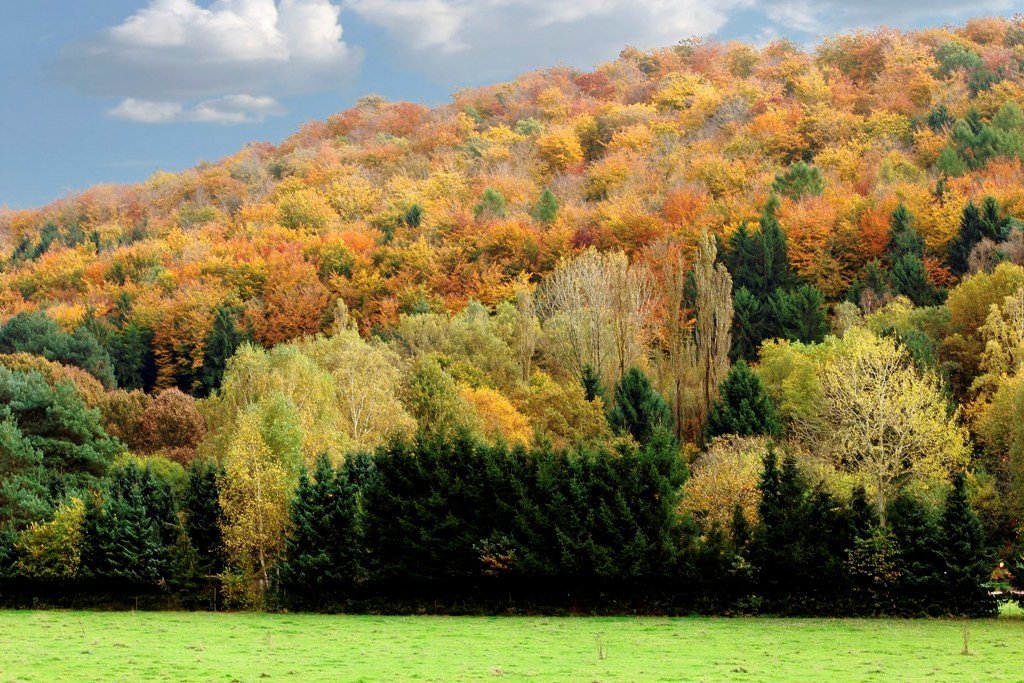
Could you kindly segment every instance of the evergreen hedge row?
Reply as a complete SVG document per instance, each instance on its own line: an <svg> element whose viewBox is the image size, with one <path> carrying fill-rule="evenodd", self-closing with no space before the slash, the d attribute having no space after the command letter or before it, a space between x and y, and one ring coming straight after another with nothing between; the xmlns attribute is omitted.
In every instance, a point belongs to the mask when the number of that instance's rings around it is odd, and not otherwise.
<svg viewBox="0 0 1024 683"><path fill-rule="evenodd" d="M861 490L845 501L810 486L793 459L766 454L758 522L750 523L737 508L729 529L700 527L677 511L687 467L671 437L659 431L643 447L565 452L487 446L466 438L398 443L374 453L355 456L336 469L325 458L301 477L290 510L290 527L272 590L273 607L310 610L475 612L544 611L822 615L991 615L996 607L985 586L992 566L980 523L968 505L962 477L954 481L944 506L935 512L910 496L896 499L882 528ZM206 607L216 604L217 578L225 569L220 537L216 466L195 463L183 491L175 494L148 471L129 466L117 472L101 502L87 501L82 542L82 567L76 580L25 581L9 568L3 594L23 605L34 595L55 604L131 604Z"/></svg>

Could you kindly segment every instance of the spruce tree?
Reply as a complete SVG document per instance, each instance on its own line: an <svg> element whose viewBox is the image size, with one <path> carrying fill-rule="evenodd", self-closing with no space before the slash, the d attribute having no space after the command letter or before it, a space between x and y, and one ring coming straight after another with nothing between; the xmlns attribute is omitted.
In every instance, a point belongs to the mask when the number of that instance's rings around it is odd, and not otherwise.
<svg viewBox="0 0 1024 683"><path fill-rule="evenodd" d="M246 340L244 335L237 329L234 312L227 305L222 305L217 308L212 327L205 341L203 365L199 375L200 386L199 393L203 396L208 396L219 388L224 376L228 361Z"/></svg>
<svg viewBox="0 0 1024 683"><path fill-rule="evenodd" d="M148 328L129 323L124 329L110 336L106 344L106 348L110 356L118 387L128 390L138 389L149 392L154 388L156 380L156 364L152 344L153 332Z"/></svg>
<svg viewBox="0 0 1024 683"><path fill-rule="evenodd" d="M761 378L743 361L738 361L730 370L719 390L719 397L714 403L708 415L704 433L705 441L720 435L731 434L742 436L753 436L764 435L777 437L781 435L782 427L776 413L774 405L766 392Z"/></svg>
<svg viewBox="0 0 1024 683"><path fill-rule="evenodd" d="M975 203L972 201L967 204L962 213L958 235L948 244L948 265L953 274L960 276L966 273L969 268L969 258L973 249L983 237L984 228L982 214Z"/></svg>
<svg viewBox="0 0 1024 683"><path fill-rule="evenodd" d="M305 470L301 473L290 513L290 525L286 543L286 559L282 571L282 583L294 605L313 604L322 597L337 597L340 591L354 584L357 572L356 555L359 542L356 524L356 489L344 468L334 469L327 455L321 455L311 475Z"/></svg>
<svg viewBox="0 0 1024 683"><path fill-rule="evenodd" d="M894 261L902 256L911 255L919 257L923 256L924 250L924 239L912 226L913 217L901 202L890 218L890 238L887 252L890 259Z"/></svg>
<svg viewBox="0 0 1024 683"><path fill-rule="evenodd" d="M637 368L631 368L622 378L615 388L612 409L609 416L609 422L619 433L632 435L639 444L647 444L662 430L672 431L672 422L671 411L666 402L654 388L646 375Z"/></svg>
<svg viewBox="0 0 1024 683"><path fill-rule="evenodd" d="M959 472L953 479L953 487L947 498L941 521L941 546L945 562L945 593L947 597L946 607L949 613L971 616L989 616L995 612L996 604L985 585L990 578L992 566L981 523L971 508L967 497L965 476Z"/></svg>
<svg viewBox="0 0 1024 683"><path fill-rule="evenodd" d="M774 450L771 446L764 457L764 465L759 487L761 498L759 505L760 522L755 529L751 546L751 560L754 566L759 590L771 610L787 613L806 611L800 596L806 588L803 545L808 512L808 487L792 456L786 456L781 468Z"/></svg>
<svg viewBox="0 0 1024 683"><path fill-rule="evenodd" d="M777 289L768 300L769 320L768 337L777 337L805 343L819 343L824 340L827 329L827 320L824 297L821 292L811 285L803 285L791 290Z"/></svg>
<svg viewBox="0 0 1024 683"><path fill-rule="evenodd" d="M868 499L866 489L862 486L856 486L852 492L849 507L849 517L855 535L859 537L867 537L873 528L878 525L878 520L874 505Z"/></svg>
<svg viewBox="0 0 1024 683"><path fill-rule="evenodd" d="M545 188L534 207L533 212L534 218L542 224L547 226L552 224L557 216L559 208L559 203L557 198L550 188Z"/></svg>
<svg viewBox="0 0 1024 683"><path fill-rule="evenodd" d="M589 402L599 398L602 400L606 408L609 408L607 394L605 387L600 377L594 368L587 364L583 369L581 381L584 391L586 400Z"/></svg>
<svg viewBox="0 0 1024 683"><path fill-rule="evenodd" d="M152 503L145 498L151 484L146 471L133 464L129 464L116 471L107 490L102 496L90 496L86 503L85 519L83 525L82 571L87 577L104 582L123 582L139 588L152 588L169 579L172 567L170 552L162 536L161 520L152 518Z"/></svg>
<svg viewBox="0 0 1024 683"><path fill-rule="evenodd" d="M185 519L185 529L197 558L197 571L202 575L208 576L220 574L224 570L225 562L222 530L223 513L218 498L219 493L218 478L221 474L221 468L212 461L204 459L194 459L189 467L188 478L183 496L182 507Z"/></svg>
<svg viewBox="0 0 1024 683"><path fill-rule="evenodd" d="M917 306L933 306L939 304L941 298L939 293L931 282L922 260L919 256L906 254L898 257L894 262L889 276L893 294L906 296Z"/></svg>
<svg viewBox="0 0 1024 683"><path fill-rule="evenodd" d="M910 615L941 615L944 611L945 594L943 543L941 530L933 514L917 499L906 493L897 497L890 505L887 514L887 523L898 546L899 587L897 605L899 612Z"/></svg>
<svg viewBox="0 0 1024 683"><path fill-rule="evenodd" d="M730 358L735 361L742 360L752 361L756 358L761 341L765 338L762 305L759 299L748 288L744 287L735 292L733 302L734 314Z"/></svg>
<svg viewBox="0 0 1024 683"><path fill-rule="evenodd" d="M760 227L757 237L757 269L752 283L754 286L752 291L760 293L764 296L770 296L776 289L789 287L792 282L792 276L786 237L778 221L776 214L779 204L777 197L772 196L764 207L759 221Z"/></svg>
<svg viewBox="0 0 1024 683"><path fill-rule="evenodd" d="M749 291L756 291L758 284L756 277L758 257L758 245L754 237L750 233L748 226L744 221L729 237L728 249L725 253L725 263L733 279L733 286L735 291L745 288Z"/></svg>

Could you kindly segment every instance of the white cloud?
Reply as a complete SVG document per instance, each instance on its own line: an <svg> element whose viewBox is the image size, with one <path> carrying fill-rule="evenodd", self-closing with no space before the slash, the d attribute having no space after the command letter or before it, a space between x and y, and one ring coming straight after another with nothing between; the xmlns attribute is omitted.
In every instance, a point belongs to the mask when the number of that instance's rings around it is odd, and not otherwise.
<svg viewBox="0 0 1024 683"><path fill-rule="evenodd" d="M507 79L526 69L562 64L588 68L614 57L626 44L641 48L672 45L683 38L721 33L763 40L780 35L808 42L826 33L887 23L898 26L919 25L925 15L933 24L985 13L1012 11L1022 0L906 0L897 6L887 0L569 0L146 0L147 5L122 22L66 49L54 68L61 79L88 95L118 98L111 116L148 123L183 121L227 124L260 121L284 112L278 101L297 95L340 89L357 71L363 51L344 40L342 21L358 17L359 24L379 27L369 35L385 38L370 48L385 67L428 74L434 82L461 87Z"/></svg>
<svg viewBox="0 0 1024 683"><path fill-rule="evenodd" d="M573 36L564 34L570 24L589 24L613 22L619 25L623 44L670 38L674 41L690 35L713 33L725 23L731 10L755 4L755 0L347 0L344 6L365 20L398 34L416 49L439 48L447 53L468 47L488 47L483 37L493 33L493 27L518 40L524 47L535 46L537 39L547 38L536 33L536 28L557 27L571 44Z"/></svg>
<svg viewBox="0 0 1024 683"><path fill-rule="evenodd" d="M644 48L671 44L693 35L711 35L724 26L734 11L752 6L758 0L343 0L345 10L359 16L362 20L385 29L391 41L390 50L414 68L428 71L436 79L450 84L467 85L509 77L522 70L561 63L587 67L614 57L626 44Z"/></svg>
<svg viewBox="0 0 1024 683"><path fill-rule="evenodd" d="M127 98L109 112L114 117L141 123L167 123L176 119L181 113L183 109L181 104L173 102L161 102L141 100L133 98Z"/></svg>
<svg viewBox="0 0 1024 683"><path fill-rule="evenodd" d="M286 110L272 97L246 95L242 94L203 101L189 107L176 102L154 101L127 98L108 112L113 117L134 122L151 124L174 123L206 123L229 124L258 123L269 117L283 114Z"/></svg>
<svg viewBox="0 0 1024 683"><path fill-rule="evenodd" d="M944 20L959 20L988 13L1010 12L1020 4L1017 0L909 0L895 5L889 0L859 0L853 3L846 0L785 0L780 2L758 0L766 16L782 28L784 33L792 30L819 35L839 31L883 25L901 25L909 23L920 23L921 17L927 17L930 23L937 25Z"/></svg>
<svg viewBox="0 0 1024 683"><path fill-rule="evenodd" d="M467 47L458 37L467 19L476 12L493 9L494 3L487 0L480 0L476 3L453 0L348 0L345 7L352 10L365 20L384 28L389 32L406 40L416 49L438 49L446 53L455 52Z"/></svg>
<svg viewBox="0 0 1024 683"><path fill-rule="evenodd" d="M268 98L315 92L339 87L354 74L362 54L344 42L339 7L329 0L217 0L205 8L196 0L151 0L150 4L117 25L65 49L55 67L57 76L87 94L124 98L111 114L133 120L158 122L190 115L192 120L222 123L253 121L279 110L279 106L260 105L257 101L242 102L238 97ZM182 109L173 113L175 103Z"/></svg>

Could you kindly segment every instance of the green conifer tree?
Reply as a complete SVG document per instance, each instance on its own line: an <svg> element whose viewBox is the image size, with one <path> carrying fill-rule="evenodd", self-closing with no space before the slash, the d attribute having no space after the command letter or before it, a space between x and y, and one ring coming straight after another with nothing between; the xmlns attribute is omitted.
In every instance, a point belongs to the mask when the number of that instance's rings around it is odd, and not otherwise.
<svg viewBox="0 0 1024 683"><path fill-rule="evenodd" d="M708 415L704 433L705 441L720 435L733 434L744 436L766 435L776 437L781 436L782 426L777 416L774 405L766 392L761 378L743 361L738 361L730 370L720 388L719 397L714 403Z"/></svg>

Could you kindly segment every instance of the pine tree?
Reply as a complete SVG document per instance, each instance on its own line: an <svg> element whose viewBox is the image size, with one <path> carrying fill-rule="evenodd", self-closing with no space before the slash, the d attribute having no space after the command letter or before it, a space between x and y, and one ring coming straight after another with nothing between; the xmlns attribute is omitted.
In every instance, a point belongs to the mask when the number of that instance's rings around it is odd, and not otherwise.
<svg viewBox="0 0 1024 683"><path fill-rule="evenodd" d="M941 297L930 280L922 259L916 255L906 254L898 257L894 262L889 276L893 294L906 296L917 306L931 306L939 304Z"/></svg>
<svg viewBox="0 0 1024 683"><path fill-rule="evenodd" d="M752 361L756 358L761 341L765 338L762 306L760 300L748 289L744 287L736 291L733 300L733 306L734 314L730 358L735 361L742 360Z"/></svg>
<svg viewBox="0 0 1024 683"><path fill-rule="evenodd" d="M218 478L221 473L220 467L210 460L196 459L189 465L188 478L183 497L182 506L185 518L185 529L197 558L197 571L202 575L210 576L222 573L225 566L223 539L221 530L223 515L218 499Z"/></svg>
<svg viewBox="0 0 1024 683"><path fill-rule="evenodd" d="M976 245L984 238L998 243L1006 239L1009 223L1005 218L1000 217L998 204L993 197L986 197L980 210L972 200L963 210L958 234L948 245L948 263L951 271L957 275L962 275L968 271L970 254Z"/></svg>
<svg viewBox="0 0 1024 683"><path fill-rule="evenodd" d="M146 495L151 489L150 475L135 465L129 464L119 469L113 477L107 490L102 496L92 496L87 500L83 530L82 571L87 577L104 582L123 582L138 587L154 587L170 578L172 566L170 552L162 536L161 520L152 516L153 502L146 499Z"/></svg>
<svg viewBox="0 0 1024 683"><path fill-rule="evenodd" d="M583 387L586 399L589 403L599 397L602 401L607 409L609 407L608 403L607 392L600 377L594 368L587 364L583 369L581 382Z"/></svg>
<svg viewBox="0 0 1024 683"><path fill-rule="evenodd" d="M645 374L637 368L631 368L623 377L615 388L613 404L609 417L610 424L621 433L631 435L641 444L645 444L652 440L661 430L672 430L671 412L666 402L654 388Z"/></svg>
<svg viewBox="0 0 1024 683"><path fill-rule="evenodd" d="M355 582L357 573L356 550L359 544L356 522L356 489L345 468L334 469L327 455L319 457L312 475L305 471L301 473L290 513L290 525L286 543L286 558L282 570L282 583L294 605L315 604L316 600L326 597L337 597L338 593Z"/></svg>
<svg viewBox="0 0 1024 683"><path fill-rule="evenodd" d="M744 436L766 435L776 437L781 436L782 426L776 414L774 405L766 392L761 378L743 361L739 361L731 369L720 387L719 398L715 401L707 419L704 434L705 441L720 435L733 434Z"/></svg>
<svg viewBox="0 0 1024 683"><path fill-rule="evenodd" d="M988 616L994 614L997 605L984 584L990 579L992 566L981 523L971 508L967 498L965 477L961 472L954 477L952 490L948 495L940 524L942 541L941 546L945 561L945 593L947 597L947 609L949 613L973 616Z"/></svg>
<svg viewBox="0 0 1024 683"><path fill-rule="evenodd" d="M208 396L220 387L228 361L246 340L245 336L237 328L233 311L227 305L222 305L217 308L212 327L205 341L203 365L199 374L200 388L199 393L204 396Z"/></svg>
<svg viewBox="0 0 1024 683"><path fill-rule="evenodd" d="M557 198L550 188L545 188L534 207L533 212L534 218L542 224L548 226L552 224L557 216L559 208L559 203Z"/></svg>
<svg viewBox="0 0 1024 683"><path fill-rule="evenodd" d="M824 298L820 291L810 285L803 285L795 289L789 290L777 289L768 300L768 321L766 337L778 337L805 343L820 343L824 338L827 331L827 321Z"/></svg>
<svg viewBox="0 0 1024 683"><path fill-rule="evenodd" d="M898 554L899 586L897 602L899 612L910 615L940 615L944 612L943 605L946 599L943 574L945 566L942 550L942 534L935 518L920 501L905 493L896 498L888 508L887 522L899 549Z"/></svg>

